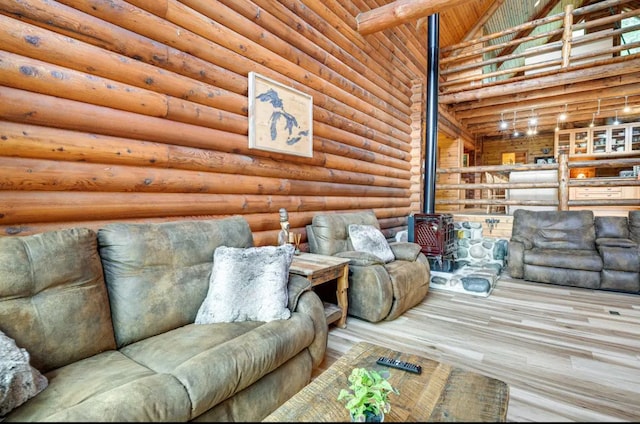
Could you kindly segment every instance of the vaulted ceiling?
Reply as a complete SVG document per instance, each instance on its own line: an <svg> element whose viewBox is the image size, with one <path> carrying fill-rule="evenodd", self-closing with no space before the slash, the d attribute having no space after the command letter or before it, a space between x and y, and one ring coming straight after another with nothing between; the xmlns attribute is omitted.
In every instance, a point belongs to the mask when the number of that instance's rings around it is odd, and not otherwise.
<svg viewBox="0 0 640 424"><path fill-rule="evenodd" d="M451 46L497 33L534 21L541 22L564 13L567 6L588 11L593 4L595 11L577 16L580 20L611 19L606 17L620 13L638 13L640 1L618 0L398 0L387 2L376 10L386 14L386 21L379 15L378 25L388 28L394 25L414 25L422 37L427 37L426 14L439 13L440 79L439 100L442 110L461 124L465 133L476 139L513 137L512 127L527 128L525 123L532 114L539 120L536 127L538 134L553 134L556 127L568 128L610 124L616 116L622 122L640 121L640 53L632 53L623 58L619 52L609 56L610 60L550 72L542 72L538 75L527 75L521 70L500 81L475 80L465 86L447 86L447 71L459 65L447 62L447 58L458 54L448 50ZM506 66L507 58L515 55L516 48L509 45L509 40L531 36L534 30L524 27L513 34L488 40L481 45L502 44L502 48L489 56L483 55L483 60L505 57L497 66ZM562 34L529 43L526 47L555 42L560 46ZM505 130L498 127L501 120L509 121L509 128ZM564 111L568 117L562 123L558 118ZM608 23L610 31L618 28L615 23ZM632 112L621 111L626 102ZM553 24L548 24L543 31L553 30ZM563 24L560 17L555 28ZM373 26L367 22L369 32Z"/></svg>

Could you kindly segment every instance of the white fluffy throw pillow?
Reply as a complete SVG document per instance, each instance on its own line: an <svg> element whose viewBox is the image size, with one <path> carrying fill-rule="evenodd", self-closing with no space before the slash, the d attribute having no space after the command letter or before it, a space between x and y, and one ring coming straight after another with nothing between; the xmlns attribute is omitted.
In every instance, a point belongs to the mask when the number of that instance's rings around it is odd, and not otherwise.
<svg viewBox="0 0 640 424"><path fill-rule="evenodd" d="M26 350L17 346L14 340L10 338L0 331L0 420L11 411L39 393L47 387L49 381L41 373L30 365L30 356Z"/></svg>
<svg viewBox="0 0 640 424"><path fill-rule="evenodd" d="M373 225L366 225L350 224L348 228L349 237L355 250L370 253L378 257L386 263L393 261L395 257L383 233Z"/></svg>
<svg viewBox="0 0 640 424"><path fill-rule="evenodd" d="M195 324L203 324L220 322L267 321L290 318L290 312L287 307L289 270L294 254L294 247L289 244L279 246L268 246L245 248L239 248L220 246L214 252L213 266L208 293L199 309L195 320Z"/></svg>

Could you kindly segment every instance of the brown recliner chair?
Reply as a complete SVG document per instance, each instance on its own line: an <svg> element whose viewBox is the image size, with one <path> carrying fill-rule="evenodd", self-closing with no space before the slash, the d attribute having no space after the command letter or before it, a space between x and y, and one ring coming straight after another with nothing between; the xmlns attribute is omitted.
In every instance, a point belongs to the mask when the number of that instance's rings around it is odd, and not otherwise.
<svg viewBox="0 0 640 424"><path fill-rule="evenodd" d="M371 225L380 230L379 224L374 212L372 210L359 212L317 214L306 228L310 252L330 256L337 256L349 259L348 314L372 322L394 319L423 300L429 290L430 270L428 260L421 250L420 245L410 242L394 242L388 243L396 259L386 263L379 257L363 251L355 251L349 237L349 224Z"/></svg>
<svg viewBox="0 0 640 424"><path fill-rule="evenodd" d="M596 242L597 248L603 261L603 269L601 273L601 284L599 288L619 291L636 292L640 291L640 260L638 248L638 243L630 238L628 217L623 216L595 216Z"/></svg>

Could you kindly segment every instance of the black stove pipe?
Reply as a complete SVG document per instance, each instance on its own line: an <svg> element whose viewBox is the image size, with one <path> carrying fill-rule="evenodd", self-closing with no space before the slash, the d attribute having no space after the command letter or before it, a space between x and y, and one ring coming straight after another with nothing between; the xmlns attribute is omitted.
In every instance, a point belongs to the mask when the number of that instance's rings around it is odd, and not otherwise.
<svg viewBox="0 0 640 424"><path fill-rule="evenodd" d="M427 59L427 81L426 104L426 149L424 169L424 202L423 207L424 213L434 214L435 196L438 124L438 88L439 66L439 14L432 14L428 18Z"/></svg>
<svg viewBox="0 0 640 424"><path fill-rule="evenodd" d="M437 149L437 136L438 130L437 126L438 112L439 42L439 14L432 14L428 18L427 59L427 79L426 102L426 138L424 172L423 214L434 214L435 196L436 169ZM411 214L408 218L408 241L415 242L415 216Z"/></svg>

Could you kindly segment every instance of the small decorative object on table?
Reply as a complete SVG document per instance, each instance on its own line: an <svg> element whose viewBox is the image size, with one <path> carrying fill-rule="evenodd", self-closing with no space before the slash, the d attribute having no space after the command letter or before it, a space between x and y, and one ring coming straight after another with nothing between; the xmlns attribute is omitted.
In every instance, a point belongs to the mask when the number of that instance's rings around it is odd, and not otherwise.
<svg viewBox="0 0 640 424"><path fill-rule="evenodd" d="M349 390L343 389L339 392L338 400L346 400L345 408L349 410L352 422L384 422L384 414L390 412L391 406L387 399L388 395L391 393L399 394L398 390L393 387L387 380L389 373L387 370L376 371L363 368L354 368L348 378L349 384Z"/></svg>
<svg viewBox="0 0 640 424"><path fill-rule="evenodd" d="M278 245L284 245L290 241L290 224L288 220L288 213L285 208L280 208L279 211L280 223L281 229L278 235Z"/></svg>
<svg viewBox="0 0 640 424"><path fill-rule="evenodd" d="M294 254L299 256L300 252L299 245L300 245L302 234L291 232L289 234L289 243L294 245L295 249Z"/></svg>

